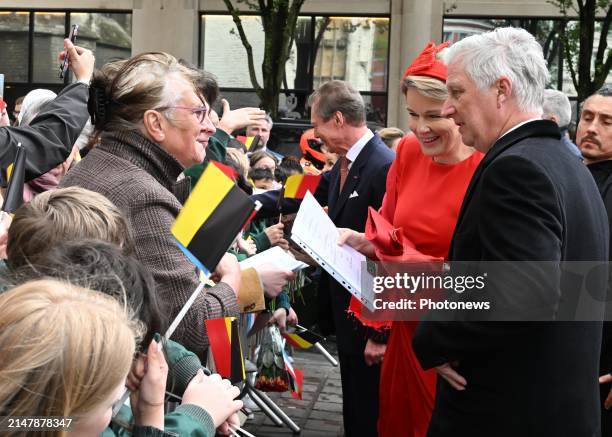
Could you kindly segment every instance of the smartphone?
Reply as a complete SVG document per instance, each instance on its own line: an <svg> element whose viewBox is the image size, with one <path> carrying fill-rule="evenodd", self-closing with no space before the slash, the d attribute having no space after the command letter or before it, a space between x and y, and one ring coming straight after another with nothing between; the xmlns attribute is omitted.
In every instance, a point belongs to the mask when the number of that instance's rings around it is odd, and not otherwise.
<svg viewBox="0 0 612 437"><path fill-rule="evenodd" d="M60 71L59 78L62 79L64 78L66 73L68 69L69 61L69 57L67 52L66 55L61 66L60 67ZM76 37L78 32L79 26L78 24L74 24L71 28L68 38L74 44L76 40Z"/></svg>

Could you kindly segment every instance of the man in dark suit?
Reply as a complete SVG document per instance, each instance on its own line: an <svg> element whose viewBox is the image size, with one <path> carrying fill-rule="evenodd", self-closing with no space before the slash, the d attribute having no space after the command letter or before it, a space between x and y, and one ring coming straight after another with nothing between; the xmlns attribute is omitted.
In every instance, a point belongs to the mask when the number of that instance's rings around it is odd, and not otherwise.
<svg viewBox="0 0 612 437"><path fill-rule="evenodd" d="M612 84L608 84L584 101L576 134L576 141L580 148L588 168L596 182L607 210L610 226L612 226ZM612 435L612 301L612 292L609 285L608 289L607 310L603 331L602 347L600 363L601 383L600 391L602 408L602 436Z"/></svg>
<svg viewBox="0 0 612 437"><path fill-rule="evenodd" d="M601 337L601 320L585 323L556 321L567 298L562 267L566 261L608 261L608 228L606 214L595 184L584 166L561 145L558 127L551 121L541 120L543 91L549 77L541 47L531 34L522 29L502 28L491 32L466 38L452 46L447 56L449 96L443 108L443 114L452 117L459 126L463 141L486 154L469 185L459 216L450 250L451 261L469 261L481 266L488 261L514 262L514 268L501 272L505 281L495 303L514 311L505 315L522 322L422 322L413 340L413 346L423 368L436 368L439 374L436 402L428 433L429 437L446 436L599 436L598 365ZM605 289L607 273L598 275L590 286L599 291Z"/></svg>
<svg viewBox="0 0 612 437"><path fill-rule="evenodd" d="M379 208L385 193L387 173L395 155L376 134L367 128L365 106L361 95L345 81L331 81L324 84L310 97L312 125L316 136L322 140L330 152L339 154L339 159L331 171L324 173L314 196L321 205L329 207L329 216L337 226L364 232L368 207ZM345 288L327 275L323 273L319 290L320 295L328 299L319 299L319 305L330 307L336 331L340 363L343 394L343 411L345 435L361 437L377 436L376 426L378 415L378 396L380 373L380 365L386 346L386 334L365 327L350 318L347 312L351 296ZM253 197L263 202L262 215L278 214L275 209L278 192L270 192ZM295 211L297 202L283 202L283 212Z"/></svg>

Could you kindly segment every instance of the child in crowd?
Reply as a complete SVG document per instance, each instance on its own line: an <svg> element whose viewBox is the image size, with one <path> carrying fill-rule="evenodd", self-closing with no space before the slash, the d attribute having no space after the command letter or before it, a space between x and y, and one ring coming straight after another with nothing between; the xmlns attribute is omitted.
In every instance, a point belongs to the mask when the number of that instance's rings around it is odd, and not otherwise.
<svg viewBox="0 0 612 437"><path fill-rule="evenodd" d="M237 175L236 182L239 188L249 195L251 195L253 191L253 187L248 180L249 168L249 161L245 154L242 150L234 148L228 148L226 152L226 159L225 164L235 170Z"/></svg>
<svg viewBox="0 0 612 437"><path fill-rule="evenodd" d="M249 172L249 177L252 181L255 188L253 194L258 194L265 191L269 190L274 189L274 177L273 173L270 169L264 168L252 168Z"/></svg>
<svg viewBox="0 0 612 437"><path fill-rule="evenodd" d="M284 184L287 178L292 175L297 174L303 174L304 170L300 162L296 157L288 156L283 158L283 159L276 170L275 175L276 181L281 184Z"/></svg>
<svg viewBox="0 0 612 437"><path fill-rule="evenodd" d="M149 272L136 260L126 255L133 247L124 218L104 196L81 188L73 187L42 194L18 210L8 235L8 264L18 282L30 277L58 276L81 285L94 288L119 299L123 306L128 306L147 326L147 341L157 332L163 331L168 321L163 318L156 298L154 282ZM170 341L163 345L171 366L168 390L179 397L201 366L199 359L177 343ZM210 421L193 424L190 420L173 417L168 424L170 428L182 431L187 427L204 429L210 426ZM142 372L131 379L127 385L132 389L137 389ZM111 244L88 239L107 239ZM141 350L145 349L149 343L145 341Z"/></svg>
<svg viewBox="0 0 612 437"><path fill-rule="evenodd" d="M125 219L119 210L103 195L77 187L71 187L42 193L16 211L13 221L9 229L7 247L7 263L10 269L15 270L27 264L36 264L39 256L44 256L53 247L62 242L71 240L98 239L116 244L127 254L133 254L133 241Z"/></svg>
<svg viewBox="0 0 612 437"><path fill-rule="evenodd" d="M115 300L96 292L53 280L27 282L0 295L0 348L3 352L0 362L0 415L12 417L23 416L58 416L72 419L71 432L80 436L97 436L104 432L111 418L113 404L120 398L136 347L139 328ZM164 432L164 401L167 366L156 342L152 341L147 351L147 369L139 390L132 397L132 406L137 420L132 432L132 436L156 436L173 435ZM200 373L190 384L183 397L183 403L173 414L180 414L184 411L194 415L208 416L216 425L242 406L242 402L233 400L239 390L222 381L219 377L206 377ZM62 436L66 434L66 428L43 433L47 436ZM27 435L24 431L15 428L6 435ZM208 430L198 435L213 435L214 431ZM207 413L202 407L215 406Z"/></svg>
<svg viewBox="0 0 612 437"><path fill-rule="evenodd" d="M326 145L324 143L321 147L321 152L324 154L325 158L324 165L321 171L323 172L323 173L331 170L336 163L338 159L338 155L335 153L330 152Z"/></svg>
<svg viewBox="0 0 612 437"><path fill-rule="evenodd" d="M277 165L277 161L274 155L269 152L263 151L253 152L249 157L250 165L250 169L269 169L273 174L276 169Z"/></svg>

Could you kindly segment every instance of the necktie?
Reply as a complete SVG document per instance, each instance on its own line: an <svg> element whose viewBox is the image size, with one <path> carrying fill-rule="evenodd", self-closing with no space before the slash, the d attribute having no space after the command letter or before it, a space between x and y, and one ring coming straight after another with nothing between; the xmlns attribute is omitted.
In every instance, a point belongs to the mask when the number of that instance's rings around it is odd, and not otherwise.
<svg viewBox="0 0 612 437"><path fill-rule="evenodd" d="M349 167L349 159L345 157L347 156L343 156L341 157L340 158L341 162L340 163L340 176L339 193L341 193L349 171L348 165Z"/></svg>

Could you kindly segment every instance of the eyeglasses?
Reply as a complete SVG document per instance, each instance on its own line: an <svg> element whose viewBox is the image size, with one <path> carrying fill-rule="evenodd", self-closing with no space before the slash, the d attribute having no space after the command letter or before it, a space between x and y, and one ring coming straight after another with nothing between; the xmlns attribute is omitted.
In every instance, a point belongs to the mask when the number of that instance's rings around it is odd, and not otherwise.
<svg viewBox="0 0 612 437"><path fill-rule="evenodd" d="M202 124L204 121L208 112L209 108L205 107L198 107L176 106L165 106L159 107L154 109L161 112L170 109L182 109L190 111L197 118L199 123Z"/></svg>

